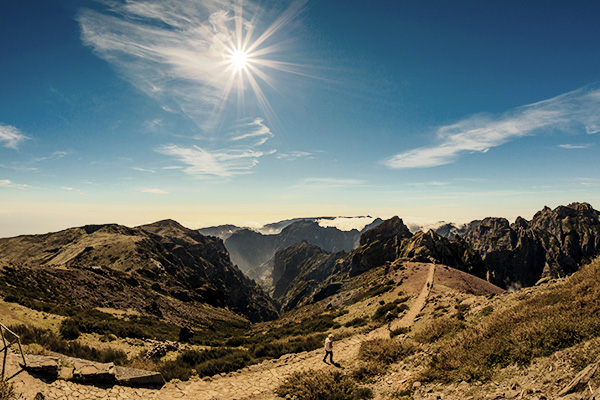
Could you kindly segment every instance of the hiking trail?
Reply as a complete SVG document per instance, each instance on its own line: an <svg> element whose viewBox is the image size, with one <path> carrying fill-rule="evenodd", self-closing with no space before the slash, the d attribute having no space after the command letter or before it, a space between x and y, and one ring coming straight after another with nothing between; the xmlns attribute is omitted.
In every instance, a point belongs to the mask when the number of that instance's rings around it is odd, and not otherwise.
<svg viewBox="0 0 600 400"><path fill-rule="evenodd" d="M225 373L213 377L197 378L184 382L169 382L159 390L124 387L118 385L105 388L79 384L71 381L57 380L51 383L46 383L21 370L18 364L18 359L15 354L9 354L6 375L15 386L17 392L22 394L26 400L32 399L40 391L49 400L91 399L124 400L159 400L178 399L201 400L272 400L277 398L274 391L283 381L288 376L295 372L313 369L340 368L351 365L357 358L360 345L364 340L389 337L388 324L369 332L334 341L334 360L339 366L323 363L324 350L320 348L312 351L285 355L277 359L264 361L260 364L252 365L235 372ZM391 330L411 326L425 305L434 282L435 264L430 264L427 278L419 294L411 303L410 307L402 317L391 322Z"/></svg>

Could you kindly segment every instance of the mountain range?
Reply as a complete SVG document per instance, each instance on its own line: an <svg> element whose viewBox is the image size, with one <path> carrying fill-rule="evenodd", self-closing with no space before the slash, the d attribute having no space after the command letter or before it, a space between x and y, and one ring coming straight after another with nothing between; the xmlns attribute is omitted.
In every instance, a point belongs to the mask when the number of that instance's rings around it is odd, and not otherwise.
<svg viewBox="0 0 600 400"><path fill-rule="evenodd" d="M335 227L323 227L319 221L335 219L328 217L319 218L299 218L282 221L266 225L259 230L255 230L228 225L199 229L200 234L213 235L222 238L232 260L246 275L260 283L269 290L273 287L274 282L272 276L275 253L279 250L303 241L310 243L330 252L345 251L352 251L358 244L361 234L382 222L378 217L360 230L354 229L347 231L341 230Z"/></svg>
<svg viewBox="0 0 600 400"><path fill-rule="evenodd" d="M532 285L542 278L565 276L600 254L600 213L586 203L574 203L552 209L546 207L529 220L520 217L512 224L504 218L491 217L462 226L442 225L435 230L412 232L398 216L385 221L377 219L361 230L343 231L333 227L323 227L315 219L282 221L270 228L282 228L279 233L268 235L230 225L201 231L230 235L226 241L184 227L171 219L132 228L114 224L91 225L40 235L29 235L0 239L0 288L4 296L27 296L33 300L54 304L69 304L82 308L105 307L125 310L130 309L178 324L207 325L214 319L231 320L242 318L255 322L274 319L282 312L334 295L349 279L377 267L399 268L407 261L439 263L472 274L505 289ZM268 283L265 291L252 278Z"/></svg>
<svg viewBox="0 0 600 400"><path fill-rule="evenodd" d="M573 203L567 206L559 206L553 210L547 207L535 214L532 220L528 221L520 217L511 225L505 218L489 218L479 221L474 221L462 227L447 225L439 227L437 232L433 230L413 234L400 218L394 217L363 233L360 238L359 246L351 252L332 253L305 242L277 251L274 256L273 283L275 289L273 295L285 311L335 292L350 277L355 276L382 265L397 267L406 261L433 262L453 267L484 279L502 288L515 288L533 285L542 278L561 277L576 271L581 266L600 254L600 213L586 203Z"/></svg>

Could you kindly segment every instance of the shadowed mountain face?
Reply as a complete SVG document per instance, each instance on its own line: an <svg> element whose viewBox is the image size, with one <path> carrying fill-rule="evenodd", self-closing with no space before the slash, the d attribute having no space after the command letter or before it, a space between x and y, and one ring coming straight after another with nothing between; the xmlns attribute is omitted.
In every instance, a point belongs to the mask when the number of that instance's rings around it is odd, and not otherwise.
<svg viewBox="0 0 600 400"><path fill-rule="evenodd" d="M232 264L222 241L213 237L206 237L171 220L166 220L134 228L115 225L91 225L43 235L22 236L0 240L0 259L4 263L13 265L0 271L1 283L9 283L14 286L18 275L25 271L32 276L38 286L45 280L51 283L43 291L56 291L63 301L69 301L81 307L96 307L133 308L143 313L161 316L175 312L174 319L185 319L197 314L194 310L196 306L207 305L219 308L227 307L244 315L252 321L268 320L276 317L277 313L272 301L259 287ZM86 297L82 292L95 293L93 298Z"/></svg>
<svg viewBox="0 0 600 400"><path fill-rule="evenodd" d="M296 304L309 302L318 293L333 292L332 286L376 267L402 261L433 262L446 265L475 275L503 288L534 285L540 278L564 276L571 273L600 254L600 213L586 203L574 203L567 206L560 206L553 210L546 208L535 214L531 222L519 217L512 226L505 218L488 218L470 223L458 230L449 225L440 227L442 233L453 235L453 240L432 231L411 233L399 217L395 217L364 233L360 239L360 246L349 253L332 254L305 243L278 251L275 256L273 280L276 289L275 298L287 309Z"/></svg>
<svg viewBox="0 0 600 400"><path fill-rule="evenodd" d="M278 250L285 248L304 241L317 246L329 252L350 251L357 246L361 233L357 230L343 231L333 227L323 227L313 220L299 220L291 223L283 228L279 234L265 235L249 229L243 229L234 233L225 241L225 245L230 254L232 261L245 273L252 278L264 282L269 286L273 269L273 257ZM362 230L364 231L381 223L381 219L377 219ZM274 285L275 280L271 280Z"/></svg>
<svg viewBox="0 0 600 400"><path fill-rule="evenodd" d="M556 277L575 272L582 264L590 261L600 253L600 214L587 203L573 203L567 206L560 206L553 210L547 207L535 214L531 222L519 217L512 226L505 218L487 218L464 235L465 241L481 254L490 271L490 281L504 288L512 285L531 286L543 276Z"/></svg>
<svg viewBox="0 0 600 400"><path fill-rule="evenodd" d="M400 261L436 262L445 264L482 277L486 276L486 269L478 254L467 246L462 240L451 241L432 232L412 234L400 218L394 217L363 233L360 239L360 246L351 252L331 253L305 242L278 251L274 258L273 280L275 288L273 297L281 303L283 312L300 305L319 300L336 293L347 279L377 267Z"/></svg>

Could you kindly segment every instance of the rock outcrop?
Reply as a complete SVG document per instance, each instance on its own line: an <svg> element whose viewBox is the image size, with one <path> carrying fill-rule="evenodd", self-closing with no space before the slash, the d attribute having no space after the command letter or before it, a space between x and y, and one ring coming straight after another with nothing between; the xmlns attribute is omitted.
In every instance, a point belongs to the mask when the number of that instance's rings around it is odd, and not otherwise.
<svg viewBox="0 0 600 400"><path fill-rule="evenodd" d="M512 225L505 218L487 218L470 228L464 236L465 241L481 254L489 269L488 280L493 283L505 288L513 286L533 286L542 276L557 277L575 272L582 263L588 262L600 253L600 214L587 203L574 203L567 206L560 206L553 210L547 207L535 214L531 221L518 217Z"/></svg>

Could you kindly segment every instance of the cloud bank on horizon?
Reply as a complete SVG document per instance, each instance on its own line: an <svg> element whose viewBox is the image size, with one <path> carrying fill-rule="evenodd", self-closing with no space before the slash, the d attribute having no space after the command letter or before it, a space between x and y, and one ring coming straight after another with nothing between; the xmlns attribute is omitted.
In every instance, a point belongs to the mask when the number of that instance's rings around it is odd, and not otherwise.
<svg viewBox="0 0 600 400"><path fill-rule="evenodd" d="M595 134L600 132L600 87L584 87L550 99L516 108L499 116L479 114L464 119L456 123L438 128L436 144L403 152L383 161L384 165L393 169L426 168L454 163L461 155L476 152L486 152L490 149L522 137L535 135L545 131L559 131L571 134ZM585 146L565 145L560 147L569 149L586 148Z"/></svg>

